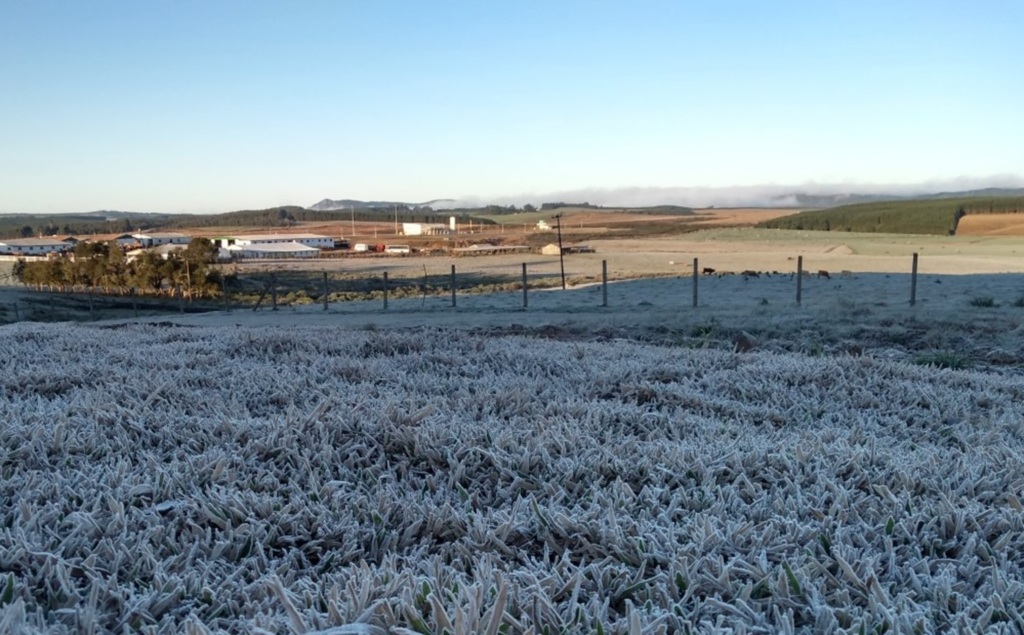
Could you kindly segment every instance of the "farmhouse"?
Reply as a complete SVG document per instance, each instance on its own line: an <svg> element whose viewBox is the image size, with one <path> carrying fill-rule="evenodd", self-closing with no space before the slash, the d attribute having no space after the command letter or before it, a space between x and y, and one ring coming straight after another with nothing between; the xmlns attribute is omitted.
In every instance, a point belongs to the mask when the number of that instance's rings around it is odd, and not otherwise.
<svg viewBox="0 0 1024 635"><path fill-rule="evenodd" d="M160 233L140 233L132 234L132 236L142 247L150 247L168 244L176 244L187 245L191 240L191 236L182 233L174 232L162 232ZM117 237L119 242L121 237Z"/></svg>
<svg viewBox="0 0 1024 635"><path fill-rule="evenodd" d="M22 239L9 239L0 241L0 254L35 256L45 255L53 253L60 253L71 250L75 245L55 238L24 238Z"/></svg>
<svg viewBox="0 0 1024 635"><path fill-rule="evenodd" d="M290 258L311 258L319 256L321 250L293 241L287 242L277 242L250 244L241 244L235 243L223 248L222 251L226 251L230 258L251 259Z"/></svg>
<svg viewBox="0 0 1024 635"><path fill-rule="evenodd" d="M315 234L254 234L252 235L241 235L221 237L213 240L215 244L223 248L238 247L296 244L316 249L334 249L335 241L332 237Z"/></svg>

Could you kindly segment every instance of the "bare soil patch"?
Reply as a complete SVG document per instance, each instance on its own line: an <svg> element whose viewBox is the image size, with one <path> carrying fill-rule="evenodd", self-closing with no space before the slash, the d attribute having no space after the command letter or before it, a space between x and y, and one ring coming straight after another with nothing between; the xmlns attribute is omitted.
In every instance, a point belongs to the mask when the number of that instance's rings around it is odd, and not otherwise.
<svg viewBox="0 0 1024 635"><path fill-rule="evenodd" d="M970 214L963 217L957 225L957 234L972 236L976 235L999 236L1024 236L1024 214Z"/></svg>

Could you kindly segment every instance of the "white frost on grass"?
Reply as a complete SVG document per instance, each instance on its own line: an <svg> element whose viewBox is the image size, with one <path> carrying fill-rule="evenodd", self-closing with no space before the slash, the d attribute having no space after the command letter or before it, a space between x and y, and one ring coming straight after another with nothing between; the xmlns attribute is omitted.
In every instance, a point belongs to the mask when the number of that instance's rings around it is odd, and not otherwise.
<svg viewBox="0 0 1024 635"><path fill-rule="evenodd" d="M356 332L327 328L119 328L18 325L4 328L0 340L0 485L6 505L0 513L0 630L66 632L141 630L159 632L500 633L842 632L1020 631L1024 626L1024 543L1023 384L1011 377L930 369L876 359L694 350L621 342L572 343L517 337L490 338L447 330Z"/></svg>

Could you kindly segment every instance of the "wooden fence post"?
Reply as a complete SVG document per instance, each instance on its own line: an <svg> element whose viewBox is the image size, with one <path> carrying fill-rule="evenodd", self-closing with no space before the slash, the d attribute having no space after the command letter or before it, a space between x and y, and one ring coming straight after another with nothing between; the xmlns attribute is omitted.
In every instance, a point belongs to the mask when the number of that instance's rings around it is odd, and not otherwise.
<svg viewBox="0 0 1024 635"><path fill-rule="evenodd" d="M388 274L385 270L383 273L383 310L387 311L388 307Z"/></svg>
<svg viewBox="0 0 1024 635"><path fill-rule="evenodd" d="M910 305L913 306L916 304L916 298L917 282L918 268L919 254L915 252L912 256L911 292L910 301Z"/></svg>
<svg viewBox="0 0 1024 635"><path fill-rule="evenodd" d="M608 307L608 299L607 286L608 282L607 267L607 260L602 260L602 302L601 307Z"/></svg>
<svg viewBox="0 0 1024 635"><path fill-rule="evenodd" d="M698 258L694 257L692 265L692 305L695 309L698 305Z"/></svg>
<svg viewBox="0 0 1024 635"><path fill-rule="evenodd" d="M328 280L328 275L325 270L323 273L323 310L326 311L328 310L328 297L329 293Z"/></svg>
<svg viewBox="0 0 1024 635"><path fill-rule="evenodd" d="M451 306L456 308L456 295L457 289L456 268L453 263L451 266Z"/></svg>
<svg viewBox="0 0 1024 635"><path fill-rule="evenodd" d="M798 256L796 278L796 302L798 306L801 305L802 297L802 282L803 260L803 256Z"/></svg>
<svg viewBox="0 0 1024 635"><path fill-rule="evenodd" d="M277 305L278 293L276 282L276 276L272 274L270 278L271 288L272 311L277 311L278 309Z"/></svg>
<svg viewBox="0 0 1024 635"><path fill-rule="evenodd" d="M523 299L523 307L524 309L528 307L528 299L527 295L528 293L527 270L527 264L522 262L522 277Z"/></svg>

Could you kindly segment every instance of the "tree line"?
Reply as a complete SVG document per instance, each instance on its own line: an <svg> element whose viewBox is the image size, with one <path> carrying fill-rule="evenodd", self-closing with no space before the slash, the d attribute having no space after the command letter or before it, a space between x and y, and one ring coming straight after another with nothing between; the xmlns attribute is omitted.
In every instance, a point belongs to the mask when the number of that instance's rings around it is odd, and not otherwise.
<svg viewBox="0 0 1024 635"><path fill-rule="evenodd" d="M17 260L13 269L14 277L26 286L60 292L97 291L107 294L173 295L179 292L190 298L210 298L220 296L222 289L222 274L209 266L216 261L217 249L207 238L194 238L186 248L168 253L166 257L153 251L146 251L129 262L122 247L115 242L79 242L70 257L60 257L37 261Z"/></svg>

